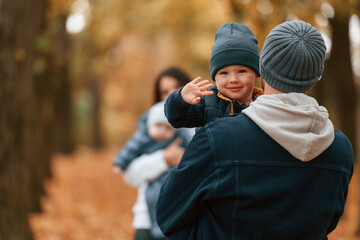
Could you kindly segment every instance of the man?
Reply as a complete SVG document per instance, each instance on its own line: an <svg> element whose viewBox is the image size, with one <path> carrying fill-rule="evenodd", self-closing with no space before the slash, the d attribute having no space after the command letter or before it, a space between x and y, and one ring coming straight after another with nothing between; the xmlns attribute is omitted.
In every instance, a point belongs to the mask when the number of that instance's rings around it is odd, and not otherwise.
<svg viewBox="0 0 360 240"><path fill-rule="evenodd" d="M323 240L336 226L343 212L349 184L353 169L353 151L350 143L344 134L333 128L326 109L318 104L316 100L305 94L320 80L323 70L326 48L321 34L311 25L302 21L290 21L279 25L270 32L264 44L260 58L260 72L264 82L264 95L260 97L238 116L219 119L209 123L196 134L184 154L179 166L172 171L162 188L157 205L157 221L164 234L170 239L188 239L224 240L228 239L251 240L261 239L292 240Z"/></svg>

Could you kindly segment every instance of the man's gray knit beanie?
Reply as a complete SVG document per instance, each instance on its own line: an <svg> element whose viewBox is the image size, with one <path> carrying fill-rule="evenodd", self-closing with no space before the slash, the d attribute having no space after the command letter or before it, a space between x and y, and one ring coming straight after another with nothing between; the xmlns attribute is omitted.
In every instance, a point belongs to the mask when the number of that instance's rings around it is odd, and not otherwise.
<svg viewBox="0 0 360 240"><path fill-rule="evenodd" d="M297 92L304 93L311 89L320 79L324 68L324 64L326 49L324 40L319 32L311 25L305 22L296 20L283 23L274 28L269 34L266 39L260 57L260 73L263 79L272 87L283 92Z"/></svg>
<svg viewBox="0 0 360 240"><path fill-rule="evenodd" d="M259 50L257 46L258 42L251 30L246 26L242 24L228 22L220 27L216 33L215 38L215 42L212 48L211 56L210 61L210 73L213 80L215 80L215 76L218 70L226 66L233 65L242 65L248 67L254 71L259 76Z"/></svg>

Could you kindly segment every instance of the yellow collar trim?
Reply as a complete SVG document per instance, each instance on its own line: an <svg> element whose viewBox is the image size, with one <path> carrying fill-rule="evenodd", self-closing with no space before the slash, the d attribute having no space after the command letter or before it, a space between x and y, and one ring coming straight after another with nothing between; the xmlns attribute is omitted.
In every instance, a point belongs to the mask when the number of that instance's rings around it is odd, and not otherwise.
<svg viewBox="0 0 360 240"><path fill-rule="evenodd" d="M234 110L233 101L230 99L226 97L219 91L217 94L218 97L222 99L230 102L231 104L231 112L232 116L234 114ZM253 95L255 94L259 95L263 95L264 93L262 89L255 87L254 87L253 91Z"/></svg>
<svg viewBox="0 0 360 240"><path fill-rule="evenodd" d="M233 116L234 112L234 109L232 100L228 98L221 94L221 92L218 92L217 96L222 99L230 102L231 104L231 113Z"/></svg>

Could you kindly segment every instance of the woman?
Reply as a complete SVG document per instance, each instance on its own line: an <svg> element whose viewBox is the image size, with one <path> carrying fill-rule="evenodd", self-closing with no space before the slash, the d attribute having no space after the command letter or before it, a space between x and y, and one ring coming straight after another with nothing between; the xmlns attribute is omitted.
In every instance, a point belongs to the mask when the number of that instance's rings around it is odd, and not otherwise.
<svg viewBox="0 0 360 240"><path fill-rule="evenodd" d="M184 148L180 146L181 139L177 139L167 147L155 151L147 154L140 154L142 151L141 146L144 141L154 141L148 136L147 126L148 110L139 118L137 131L134 134L127 142L114 161L115 169L116 172L124 172L125 180L130 184L138 188L138 193L137 200L133 208L134 215L133 226L135 229L135 240L156 240L165 238L159 230L154 218L154 204L147 204L147 200L145 196L150 196L149 187L157 189L159 183L154 180L164 177L171 166L176 166L180 160L184 152ZM187 74L182 70L175 67L171 67L160 73L155 82L155 103L166 100L170 93L182 87L191 80ZM193 131L189 131L181 136L184 138L192 138ZM154 193L157 200L157 190L152 192L154 201Z"/></svg>

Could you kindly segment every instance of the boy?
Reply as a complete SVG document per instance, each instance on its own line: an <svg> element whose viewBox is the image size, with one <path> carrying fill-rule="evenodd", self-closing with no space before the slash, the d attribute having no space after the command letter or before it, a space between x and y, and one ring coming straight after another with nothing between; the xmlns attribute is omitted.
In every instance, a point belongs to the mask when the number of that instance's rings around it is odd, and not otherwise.
<svg viewBox="0 0 360 240"><path fill-rule="evenodd" d="M165 102L165 114L172 126L176 128L183 127L196 127L203 126L207 123L216 118L232 115L239 113L260 95L264 92L258 88L254 88L254 84L259 74L259 52L257 44L258 42L249 28L244 25L237 23L226 23L218 29L215 38L215 42L212 48L210 63L210 71L212 79L216 82L216 87L212 87L208 80L200 81L200 77L196 78L181 89L172 93ZM210 88L211 91L206 91Z"/></svg>

